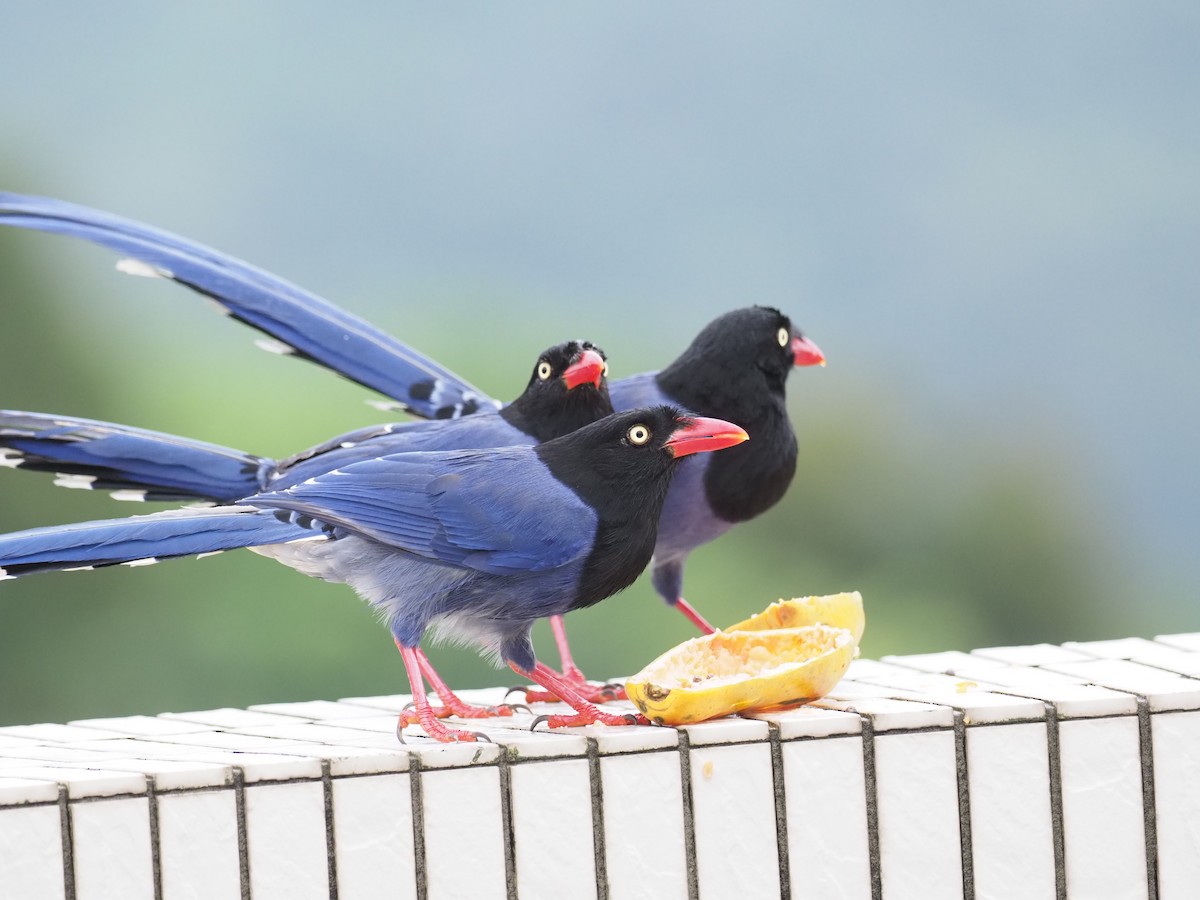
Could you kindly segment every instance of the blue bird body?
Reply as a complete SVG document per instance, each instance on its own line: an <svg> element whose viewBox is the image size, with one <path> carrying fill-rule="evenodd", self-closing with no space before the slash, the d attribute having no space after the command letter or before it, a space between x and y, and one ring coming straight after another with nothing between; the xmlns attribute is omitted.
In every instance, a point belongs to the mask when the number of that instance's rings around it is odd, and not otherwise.
<svg viewBox="0 0 1200 900"><path fill-rule="evenodd" d="M517 671L558 692L568 685L544 675L529 640L532 622L600 601L635 581L652 554L658 515L680 457L731 446L747 438L731 423L685 416L669 406L610 415L567 435L536 446L392 454L350 463L289 486L245 496L236 505L174 511L0 535L0 579L52 570L130 564L248 547L315 577L348 584L386 620L410 674L422 726L445 740L463 737L436 722L418 682L425 666L418 645L428 627L437 626L495 652ZM562 696L588 721L622 722L622 717L607 718L575 693Z"/></svg>

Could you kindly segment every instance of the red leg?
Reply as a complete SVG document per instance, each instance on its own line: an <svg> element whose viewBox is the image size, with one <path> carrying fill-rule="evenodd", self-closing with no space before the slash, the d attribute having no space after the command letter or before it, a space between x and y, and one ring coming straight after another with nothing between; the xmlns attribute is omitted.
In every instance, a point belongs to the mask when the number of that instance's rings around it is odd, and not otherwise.
<svg viewBox="0 0 1200 900"><path fill-rule="evenodd" d="M525 671L510 662L510 667L519 674L539 684L555 697L567 703L576 711L576 715L559 715L542 717L551 728L584 725L596 723L612 725L649 724L644 717L634 714L618 715L604 712L588 701L561 675L541 662L537 663L532 671Z"/></svg>
<svg viewBox="0 0 1200 900"><path fill-rule="evenodd" d="M714 633L716 629L690 604L684 598L679 597L674 605L677 609L703 633L708 634Z"/></svg>
<svg viewBox="0 0 1200 900"><path fill-rule="evenodd" d="M625 699L624 688L619 685L601 684L590 683L574 662L569 645L562 616L551 616L549 620L552 632L561 661L562 669L561 678L568 684L583 698L594 703L621 699ZM556 702L560 700L559 696L552 692L526 689L526 702Z"/></svg>
<svg viewBox="0 0 1200 900"><path fill-rule="evenodd" d="M565 628L564 617L560 615L550 617L549 622L560 658L563 677L570 681L581 682L585 681L583 674L574 662L567 637Z"/></svg>
<svg viewBox="0 0 1200 900"><path fill-rule="evenodd" d="M434 709L434 715L441 718L453 715L462 718L482 718L513 715L513 708L507 705L487 707L476 706L467 703L457 696L435 670L425 653L419 647L414 649L422 673L442 703L442 707Z"/></svg>
<svg viewBox="0 0 1200 900"><path fill-rule="evenodd" d="M404 646L397 640L396 645L401 655L409 680L415 708L413 713L402 713L398 723L398 731L411 722L417 721L429 736L443 742L466 741L476 741L479 737L472 732L448 728L438 720L436 713L430 704L426 694L422 675L421 652L418 648Z"/></svg>

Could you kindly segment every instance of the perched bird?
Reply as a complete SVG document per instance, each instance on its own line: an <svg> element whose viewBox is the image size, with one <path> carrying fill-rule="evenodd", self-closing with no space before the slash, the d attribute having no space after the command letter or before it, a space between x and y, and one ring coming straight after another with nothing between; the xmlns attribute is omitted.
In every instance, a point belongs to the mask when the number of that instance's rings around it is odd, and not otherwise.
<svg viewBox="0 0 1200 900"><path fill-rule="evenodd" d="M545 350L538 358L526 388L518 398L499 411L451 419L388 424L352 431L282 460L165 433L94 420L0 409L0 467L52 472L59 486L109 491L120 500L196 500L229 504L256 493L280 490L353 463L401 452L501 447L535 443L570 433L613 412L604 377L606 366L603 351L588 342L570 341ZM474 707L459 699L428 665L426 673L442 702L441 711L463 717L511 713L507 707ZM601 696L590 688L587 696Z"/></svg>
<svg viewBox="0 0 1200 900"><path fill-rule="evenodd" d="M791 367L825 364L823 352L775 308L751 307L728 312L707 325L684 352L663 370L609 382L614 406L622 410L649 403L671 402L700 415L724 417L744 425L754 440L730 454L685 466L668 497L652 570L652 581L659 594L705 633L713 627L682 595L683 568L690 551L773 506L785 493L796 469L797 443L785 406L785 382ZM499 405L477 389L371 325L277 278L189 240L104 213L51 199L0 193L0 223L77 236L107 246L135 259L118 264L124 271L172 278L216 300L231 315L268 333L296 353L388 395L419 416L461 415ZM585 680L573 661L561 620L550 620L566 676L580 686ZM418 376L418 361L437 375ZM421 401L427 392L439 399L432 404Z"/></svg>
<svg viewBox="0 0 1200 900"><path fill-rule="evenodd" d="M512 669L571 705L575 715L549 717L550 727L593 723L628 724L633 718L603 712L578 694L564 679L536 660L529 633L536 619L592 605L625 588L637 578L653 554L658 518L678 462L688 455L730 447L748 439L743 429L722 420L689 416L672 407L660 406L613 414L561 437L533 446L469 450L398 453L349 463L281 489L251 494L234 505L185 509L0 535L0 579L44 571L154 562L164 559L248 547L316 578L349 584L384 619L403 658L416 709L400 722L418 721L427 734L444 741L476 739L473 733L449 728L438 719L421 681L433 671L418 645L429 626L498 654Z"/></svg>

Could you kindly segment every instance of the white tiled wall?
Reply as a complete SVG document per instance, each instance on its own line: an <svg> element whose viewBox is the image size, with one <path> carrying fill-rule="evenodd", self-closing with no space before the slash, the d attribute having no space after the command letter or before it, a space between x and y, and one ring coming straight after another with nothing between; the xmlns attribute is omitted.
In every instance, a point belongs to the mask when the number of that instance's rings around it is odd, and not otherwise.
<svg viewBox="0 0 1200 900"><path fill-rule="evenodd" d="M408 698L388 696L0 728L0 898L218 900L337 897L341 900L469 898L591 900L790 897L797 900L911 898L1196 898L1200 881L1200 634L990 649L857 661L829 698L809 707L673 729L592 727L531 734L532 716L472 722L492 743L440 746L410 727L400 745L393 718ZM495 703L502 692L484 691L474 700Z"/></svg>

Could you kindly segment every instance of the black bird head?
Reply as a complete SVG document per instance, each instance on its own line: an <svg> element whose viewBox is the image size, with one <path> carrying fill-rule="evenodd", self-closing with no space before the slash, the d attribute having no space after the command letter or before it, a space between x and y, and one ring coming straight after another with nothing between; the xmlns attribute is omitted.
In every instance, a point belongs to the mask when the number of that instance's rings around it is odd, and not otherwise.
<svg viewBox="0 0 1200 900"><path fill-rule="evenodd" d="M524 392L499 413L512 425L540 442L562 436L613 412L606 379L607 365L604 351L588 341L569 341L549 348L540 355Z"/></svg>
<svg viewBox="0 0 1200 900"><path fill-rule="evenodd" d="M825 365L824 354L794 326L788 317L775 308L754 306L725 313L708 324L677 359L660 373L658 380L665 393L690 408L744 422L754 417L761 407L782 399L787 376L794 366Z"/></svg>
<svg viewBox="0 0 1200 900"><path fill-rule="evenodd" d="M664 405L616 413L563 437L539 445L535 451L555 477L570 488L596 512L598 523L596 538L582 577L576 607L587 606L613 594L632 583L650 561L657 535L659 517L678 462L685 456L736 446L749 438L744 429L725 420L687 415L677 408Z"/></svg>

